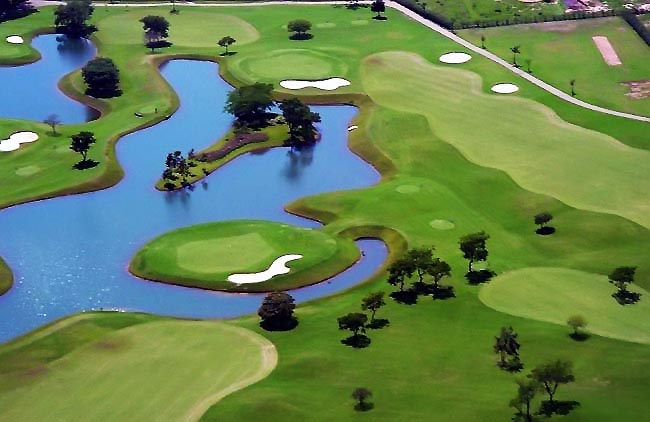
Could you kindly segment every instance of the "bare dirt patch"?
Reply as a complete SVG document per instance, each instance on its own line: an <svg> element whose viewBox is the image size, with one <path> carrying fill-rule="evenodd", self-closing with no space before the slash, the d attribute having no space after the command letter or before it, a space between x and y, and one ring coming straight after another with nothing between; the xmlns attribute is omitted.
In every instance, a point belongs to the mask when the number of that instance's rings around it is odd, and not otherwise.
<svg viewBox="0 0 650 422"><path fill-rule="evenodd" d="M592 38L597 47L601 54L604 60L608 65L613 66L622 65L622 61L621 61L613 47L609 41L607 37L601 36L593 36Z"/></svg>
<svg viewBox="0 0 650 422"><path fill-rule="evenodd" d="M625 94L628 97L635 99L639 99L650 98L650 80L641 80L637 81L622 82L622 85L629 87L629 92Z"/></svg>
<svg viewBox="0 0 650 422"><path fill-rule="evenodd" d="M567 33L575 31L578 27L578 23L573 21L559 21L557 22L551 22L537 23L530 25L538 29L543 31L552 32L556 32Z"/></svg>

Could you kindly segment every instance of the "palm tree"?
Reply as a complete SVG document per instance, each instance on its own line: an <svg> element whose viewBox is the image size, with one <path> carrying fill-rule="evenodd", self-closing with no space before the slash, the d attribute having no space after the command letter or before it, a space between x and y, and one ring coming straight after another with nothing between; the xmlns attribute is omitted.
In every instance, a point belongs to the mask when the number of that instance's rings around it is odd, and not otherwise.
<svg viewBox="0 0 650 422"><path fill-rule="evenodd" d="M525 59L525 60L527 67L527 71L528 73L532 73L531 67L532 59Z"/></svg>
<svg viewBox="0 0 650 422"><path fill-rule="evenodd" d="M518 351L520 346L517 340L518 334L514 332L513 327L502 327L499 336L495 338L494 352L500 354L500 358L499 367L505 367L507 363L506 360L506 356L512 356L517 359L518 355Z"/></svg>
<svg viewBox="0 0 650 422"><path fill-rule="evenodd" d="M486 37L483 33L480 38L481 40L481 48L486 49L485 43L486 39Z"/></svg>
<svg viewBox="0 0 650 422"><path fill-rule="evenodd" d="M572 79L570 80L571 94L574 98L576 94L574 88L576 80L574 79Z"/></svg>
<svg viewBox="0 0 650 422"><path fill-rule="evenodd" d="M520 45L516 45L510 48L513 54L513 66L518 67L519 67L516 60L517 56L517 54L520 54Z"/></svg>

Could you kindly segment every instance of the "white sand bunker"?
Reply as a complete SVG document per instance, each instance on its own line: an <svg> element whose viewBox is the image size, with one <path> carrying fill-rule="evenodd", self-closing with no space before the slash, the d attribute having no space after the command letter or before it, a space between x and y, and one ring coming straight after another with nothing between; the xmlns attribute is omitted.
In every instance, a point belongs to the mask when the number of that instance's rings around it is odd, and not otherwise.
<svg viewBox="0 0 650 422"><path fill-rule="evenodd" d="M353 125L349 126L347 130L350 131L352 131L358 129L358 126L356 125Z"/></svg>
<svg viewBox="0 0 650 422"><path fill-rule="evenodd" d="M280 86L286 89L296 90L305 88L310 87L314 87L323 90L331 91L341 87L350 85L350 82L345 79L336 77L323 80L316 81L298 80L284 80L280 82Z"/></svg>
<svg viewBox="0 0 650 422"><path fill-rule="evenodd" d="M450 52L440 56L439 60L444 63L451 64L457 64L464 63L471 60L472 56L466 53L458 52Z"/></svg>
<svg viewBox="0 0 650 422"><path fill-rule="evenodd" d="M8 152L18 150L21 144L34 142L39 139L39 135L33 132L23 131L25 132L17 132L13 134L8 138L0 141L0 152Z"/></svg>
<svg viewBox="0 0 650 422"><path fill-rule="evenodd" d="M592 38L607 65L613 66L622 65L622 62L613 47L606 36L594 36Z"/></svg>
<svg viewBox="0 0 650 422"><path fill-rule="evenodd" d="M520 89L517 85L509 83L499 83L491 87L491 91L501 94L510 94L518 91Z"/></svg>
<svg viewBox="0 0 650 422"><path fill-rule="evenodd" d="M6 41L11 44L23 44L24 42L23 38L20 36L16 35L12 35L7 37L6 36Z"/></svg>
<svg viewBox="0 0 650 422"><path fill-rule="evenodd" d="M248 284L266 281L277 275L289 273L290 269L285 264L290 261L300 259L304 256L296 254L291 254L287 255L284 255L276 259L266 271L255 273L251 273L233 274L228 276L227 280L236 284Z"/></svg>

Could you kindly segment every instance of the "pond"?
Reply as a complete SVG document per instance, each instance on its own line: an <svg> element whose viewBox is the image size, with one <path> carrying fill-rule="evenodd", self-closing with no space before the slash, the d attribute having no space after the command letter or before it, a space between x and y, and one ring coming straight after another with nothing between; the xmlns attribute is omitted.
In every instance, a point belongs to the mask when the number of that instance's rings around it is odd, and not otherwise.
<svg viewBox="0 0 650 422"><path fill-rule="evenodd" d="M57 114L61 121L69 124L86 122L98 118L99 114L96 110L69 98L59 90L57 86L58 82L63 76L84 66L86 62L95 56L96 50L93 44L87 40L69 40L60 35L49 34L39 36L33 39L32 46L40 52L41 59L31 64L19 66L0 67L0 117L5 118L10 118L42 121L51 114Z"/></svg>
<svg viewBox="0 0 650 422"><path fill-rule="evenodd" d="M322 106L312 108L323 117L319 128L323 138L314 148L297 151L279 147L262 153L244 155L218 170L192 191L168 193L156 191L153 186L163 170L166 153L172 151L204 148L223 135L231 125L231 117L222 111L226 96L232 88L220 78L215 63L175 60L164 66L162 72L180 97L181 107L169 120L123 138L117 145L118 158L125 170L125 178L115 187L101 191L25 204L0 211L0 254L13 269L16 280L13 288L0 298L0 341L6 341L64 316L91 309L114 309L198 318L231 317L255 312L262 300L262 295L213 292L179 287L137 279L126 271L133 254L150 239L176 228L213 221L235 219L263 219L316 228L318 223L285 213L282 206L296 199L322 192L365 187L379 182L380 174L347 148L347 126L358 110L350 106ZM365 254L356 265L328 281L291 292L299 302L327 295L361 282L379 268L387 256L386 244L377 240L362 240L357 243Z"/></svg>

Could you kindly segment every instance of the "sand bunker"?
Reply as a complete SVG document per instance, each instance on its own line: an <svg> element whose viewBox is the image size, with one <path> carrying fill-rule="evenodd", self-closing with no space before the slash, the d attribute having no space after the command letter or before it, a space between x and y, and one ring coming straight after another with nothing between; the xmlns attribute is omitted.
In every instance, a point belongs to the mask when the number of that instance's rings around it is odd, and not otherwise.
<svg viewBox="0 0 650 422"><path fill-rule="evenodd" d="M358 126L356 125L351 125L353 126L349 126L347 130L350 131L352 131L358 129Z"/></svg>
<svg viewBox="0 0 650 422"><path fill-rule="evenodd" d="M599 50L604 60L608 65L613 66L622 65L621 61L613 47L609 41L607 37L601 36L596 36L591 37Z"/></svg>
<svg viewBox="0 0 650 422"><path fill-rule="evenodd" d="M519 89L517 85L509 83L499 83L491 87L491 91L501 94L510 94L518 91Z"/></svg>
<svg viewBox="0 0 650 422"><path fill-rule="evenodd" d="M337 88L350 85L350 82L345 79L336 77L323 80L314 81L300 80L284 80L280 82L280 86L286 89L296 90L311 87L329 91L337 89Z"/></svg>
<svg viewBox="0 0 650 422"><path fill-rule="evenodd" d="M33 132L23 131L25 132L17 132L13 134L8 138L0 141L0 152L8 152L18 150L21 144L34 142L39 139L39 135Z"/></svg>
<svg viewBox="0 0 650 422"><path fill-rule="evenodd" d="M450 52L452 53L447 53L440 56L439 60L444 63L451 64L457 64L464 63L471 60L472 56L466 53L456 52Z"/></svg>
<svg viewBox="0 0 650 422"><path fill-rule="evenodd" d="M290 269L285 264L290 261L300 259L304 256L296 254L290 254L288 255L284 255L276 259L267 270L258 273L238 274L233 274L228 276L227 280L236 284L246 284L263 282L268 280L277 275L289 273Z"/></svg>
<svg viewBox="0 0 650 422"><path fill-rule="evenodd" d="M20 36L16 35L12 35L7 37L6 36L6 41L11 44L23 44L24 42L23 38Z"/></svg>

